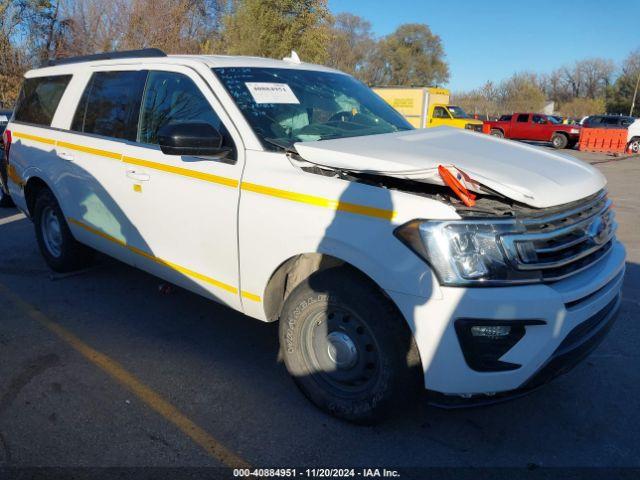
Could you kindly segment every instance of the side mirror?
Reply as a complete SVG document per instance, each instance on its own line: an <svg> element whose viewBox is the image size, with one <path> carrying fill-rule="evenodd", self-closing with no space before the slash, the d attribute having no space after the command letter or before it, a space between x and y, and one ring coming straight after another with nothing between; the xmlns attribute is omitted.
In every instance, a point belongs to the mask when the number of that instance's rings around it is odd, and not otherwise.
<svg viewBox="0 0 640 480"><path fill-rule="evenodd" d="M223 138L220 132L210 124L206 123L181 123L177 124L170 124L163 127L158 131L158 142L163 153L169 155L192 156L210 156L221 157L225 156L233 150L231 148L222 146Z"/></svg>

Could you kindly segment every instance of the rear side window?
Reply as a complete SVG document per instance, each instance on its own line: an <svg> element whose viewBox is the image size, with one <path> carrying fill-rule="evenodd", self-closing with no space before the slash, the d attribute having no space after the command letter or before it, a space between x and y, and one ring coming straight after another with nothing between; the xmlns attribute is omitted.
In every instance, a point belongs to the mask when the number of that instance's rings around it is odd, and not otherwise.
<svg viewBox="0 0 640 480"><path fill-rule="evenodd" d="M43 126L50 126L61 98L67 86L71 79L72 75L60 75L56 76L38 77L25 79L17 101L14 119L20 122L30 123Z"/></svg>
<svg viewBox="0 0 640 480"><path fill-rule="evenodd" d="M521 114L517 116L517 122L524 123L528 122L529 116L528 114Z"/></svg>
<svg viewBox="0 0 640 480"><path fill-rule="evenodd" d="M109 72L98 72L93 74L83 94L73 119L71 130L122 139L135 141L136 137L138 118L141 100L147 73L146 71L111 71Z"/></svg>

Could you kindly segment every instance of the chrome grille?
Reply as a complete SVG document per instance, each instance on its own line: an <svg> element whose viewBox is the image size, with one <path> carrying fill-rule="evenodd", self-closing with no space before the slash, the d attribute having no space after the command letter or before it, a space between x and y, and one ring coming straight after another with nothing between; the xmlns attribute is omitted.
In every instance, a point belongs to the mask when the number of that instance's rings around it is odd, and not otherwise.
<svg viewBox="0 0 640 480"><path fill-rule="evenodd" d="M516 269L524 271L540 271L543 281L556 281L584 270L605 256L612 247L617 227L610 201L605 190L582 203L551 214L527 218L521 221L525 232L501 236L503 246L509 260Z"/></svg>

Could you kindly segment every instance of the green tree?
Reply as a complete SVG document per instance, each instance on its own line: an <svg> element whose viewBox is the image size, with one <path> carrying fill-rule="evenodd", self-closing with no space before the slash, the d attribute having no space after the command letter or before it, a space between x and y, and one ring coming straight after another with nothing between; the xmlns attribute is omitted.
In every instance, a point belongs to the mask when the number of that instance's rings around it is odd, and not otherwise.
<svg viewBox="0 0 640 480"><path fill-rule="evenodd" d="M275 58L281 58L290 54L291 50L295 50L304 62L325 63L328 58L327 46L329 42L331 17L327 5L327 0L237 0L232 11L223 17L222 45L227 53L237 55L252 55Z"/></svg>
<svg viewBox="0 0 640 480"><path fill-rule="evenodd" d="M612 87L609 88L607 93L607 111L611 113L629 114L635 89L640 75L640 47L634 51L630 53L623 63L622 72ZM636 101L633 115L640 115L640 93L639 91Z"/></svg>
<svg viewBox="0 0 640 480"><path fill-rule="evenodd" d="M425 86L446 83L449 78L449 71L440 37L432 33L428 26L424 24L404 24L397 28L395 32L379 40L377 46L367 67L365 78L368 83L382 85L415 86Z"/></svg>
<svg viewBox="0 0 640 480"><path fill-rule="evenodd" d="M351 74L359 78L364 79L365 72L370 55L375 46L375 42L371 33L371 24L367 21L360 17L349 13L341 13L335 16L333 24L330 30L330 38L328 46L328 58L327 65Z"/></svg>

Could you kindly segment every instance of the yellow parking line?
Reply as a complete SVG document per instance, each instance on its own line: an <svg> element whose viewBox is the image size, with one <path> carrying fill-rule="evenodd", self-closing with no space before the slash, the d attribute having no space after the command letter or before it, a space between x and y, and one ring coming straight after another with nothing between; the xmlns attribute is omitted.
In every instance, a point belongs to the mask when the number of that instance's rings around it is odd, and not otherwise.
<svg viewBox="0 0 640 480"><path fill-rule="evenodd" d="M127 371L119 364L106 355L94 349L85 343L72 333L57 323L49 319L46 315L14 293L4 285L0 283L0 294L12 303L28 317L38 322L59 337L89 361L101 369L138 397L144 403L178 428L202 448L211 456L231 468L252 468L246 461L227 448L153 390Z"/></svg>
<svg viewBox="0 0 640 480"><path fill-rule="evenodd" d="M0 219L0 226L24 219L27 217L24 214L20 213L19 214L15 214L7 217L1 218Z"/></svg>

